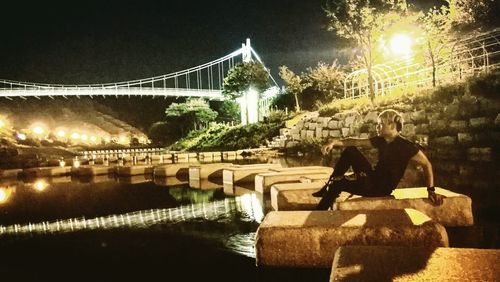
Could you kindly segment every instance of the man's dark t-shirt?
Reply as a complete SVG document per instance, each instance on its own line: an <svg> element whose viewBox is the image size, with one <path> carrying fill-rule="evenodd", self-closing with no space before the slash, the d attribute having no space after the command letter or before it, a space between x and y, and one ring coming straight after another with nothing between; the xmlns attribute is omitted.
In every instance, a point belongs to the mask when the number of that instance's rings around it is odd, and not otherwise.
<svg viewBox="0 0 500 282"><path fill-rule="evenodd" d="M387 192L387 196L391 191L397 187L397 185L403 176L406 168L410 159L418 153L419 149L418 145L398 135L392 142L388 143L386 141L383 137L378 136L370 138L371 145L378 149L379 159L374 169L372 176L373 181L375 181L377 188L380 192Z"/></svg>

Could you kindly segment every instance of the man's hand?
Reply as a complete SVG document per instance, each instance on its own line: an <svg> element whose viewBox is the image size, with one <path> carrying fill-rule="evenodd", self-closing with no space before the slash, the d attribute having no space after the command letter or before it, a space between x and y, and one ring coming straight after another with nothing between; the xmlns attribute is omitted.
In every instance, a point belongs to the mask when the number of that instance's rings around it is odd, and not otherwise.
<svg viewBox="0 0 500 282"><path fill-rule="evenodd" d="M343 146L343 145L342 141L338 140L333 140L328 143L328 144L323 146L321 150L323 155L325 155L329 153L334 147L339 147Z"/></svg>
<svg viewBox="0 0 500 282"><path fill-rule="evenodd" d="M442 205L443 203L444 198L446 198L445 196L440 194L436 194L434 191L428 191L428 197L433 205L438 206Z"/></svg>

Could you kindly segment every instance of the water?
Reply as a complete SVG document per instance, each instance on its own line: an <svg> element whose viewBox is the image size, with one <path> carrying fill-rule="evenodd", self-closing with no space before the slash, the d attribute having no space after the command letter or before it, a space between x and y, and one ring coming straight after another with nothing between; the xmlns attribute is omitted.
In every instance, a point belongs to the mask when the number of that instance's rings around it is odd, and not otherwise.
<svg viewBox="0 0 500 282"><path fill-rule="evenodd" d="M158 179L143 176L123 178L101 176L87 179L66 177L47 179L1 180L0 191L0 268L3 277L10 277L16 280L130 280L171 280L196 281L200 279L222 281L328 281L330 269L316 269L256 268L255 263L254 244L255 233L268 208L265 199L251 192L236 197L224 195L222 188L206 190L188 188L187 179L174 178ZM487 186L472 193L476 223L474 227L447 229L450 236L450 244L455 247L490 248L499 248L498 222L490 212L498 212L498 193ZM285 166L314 165L321 161L304 158L278 159ZM435 169L439 174L438 181L455 177L444 177L447 170L436 164ZM466 189L464 181L456 182L458 189Z"/></svg>

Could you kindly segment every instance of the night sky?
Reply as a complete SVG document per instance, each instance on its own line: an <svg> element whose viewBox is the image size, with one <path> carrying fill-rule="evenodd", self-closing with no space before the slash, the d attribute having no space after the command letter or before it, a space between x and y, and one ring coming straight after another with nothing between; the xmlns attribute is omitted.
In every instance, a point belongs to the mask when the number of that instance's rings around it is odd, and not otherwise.
<svg viewBox="0 0 500 282"><path fill-rule="evenodd" d="M300 72L320 61L331 62L338 56L334 34L326 30L327 19L323 10L324 0L295 1L291 0L213 1L156 1L152 0L132 1L125 0L117 1L94 0L80 1L21 1L8 4L2 3L2 14L0 21L2 28L2 37L0 49L0 78L27 81L57 83L89 83L112 82L142 78L173 72L204 63L223 56L239 48L248 36L252 41L252 45L276 78L279 65L286 65L296 72Z"/></svg>

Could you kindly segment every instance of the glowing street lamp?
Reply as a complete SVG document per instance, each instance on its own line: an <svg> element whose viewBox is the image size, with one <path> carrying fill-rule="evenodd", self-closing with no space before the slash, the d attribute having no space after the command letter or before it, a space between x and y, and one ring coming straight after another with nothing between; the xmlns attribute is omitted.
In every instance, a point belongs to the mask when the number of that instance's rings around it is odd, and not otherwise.
<svg viewBox="0 0 500 282"><path fill-rule="evenodd" d="M73 132L70 137L75 140L80 139L80 134L75 132Z"/></svg>
<svg viewBox="0 0 500 282"><path fill-rule="evenodd" d="M41 192L45 190L47 188L48 184L43 180L39 180L35 182L33 188L34 186L34 189Z"/></svg>
<svg viewBox="0 0 500 282"><path fill-rule="evenodd" d="M390 40L390 48L393 53L398 56L407 56L411 54L412 50L412 46L413 42L411 38L407 35L402 33L398 33L394 35L393 35L391 39Z"/></svg>
<svg viewBox="0 0 500 282"><path fill-rule="evenodd" d="M64 138L66 136L66 132L63 130L58 130L57 132L57 136L60 138Z"/></svg>
<svg viewBox="0 0 500 282"><path fill-rule="evenodd" d="M16 135L17 139L21 140L22 141L26 140L27 136L26 138L26 134L22 133L17 133Z"/></svg>
<svg viewBox="0 0 500 282"><path fill-rule="evenodd" d="M0 120L0 129L4 127L5 127L5 121L1 119Z"/></svg>
<svg viewBox="0 0 500 282"><path fill-rule="evenodd" d="M42 126L34 126L32 129L33 133L37 135L41 135L44 134L45 130Z"/></svg>

